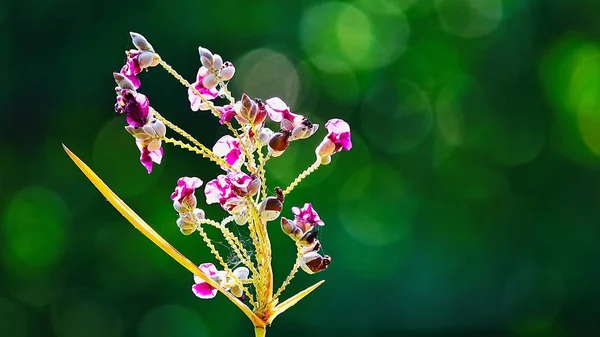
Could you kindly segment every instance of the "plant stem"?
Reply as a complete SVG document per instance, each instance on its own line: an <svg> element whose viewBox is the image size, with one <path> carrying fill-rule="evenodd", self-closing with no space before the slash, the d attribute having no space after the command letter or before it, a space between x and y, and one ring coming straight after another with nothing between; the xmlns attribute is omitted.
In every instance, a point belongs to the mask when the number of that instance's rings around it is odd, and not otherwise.
<svg viewBox="0 0 600 337"><path fill-rule="evenodd" d="M255 337L265 337L266 335L266 328L264 327L255 327Z"/></svg>

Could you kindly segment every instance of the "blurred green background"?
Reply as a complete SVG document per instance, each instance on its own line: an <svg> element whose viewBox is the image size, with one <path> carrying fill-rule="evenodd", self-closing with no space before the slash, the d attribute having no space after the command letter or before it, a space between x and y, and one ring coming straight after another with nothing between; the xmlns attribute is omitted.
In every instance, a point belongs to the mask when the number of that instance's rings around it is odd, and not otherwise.
<svg viewBox="0 0 600 337"><path fill-rule="evenodd" d="M329 269L318 275L299 274L283 297L289 296L323 278L326 284L276 320L268 336L595 336L600 332L600 220L598 191L600 174L600 1L508 0L202 1L10 1L0 4L0 122L5 126L0 136L0 336L112 337L251 336L251 326L239 311L221 295L211 301L201 301L191 294L192 276L144 238L106 202L61 150L64 142L173 245L197 263L213 261L199 237L180 235L169 196L179 176L197 176L207 182L220 172L214 165L180 149L166 146L164 162L147 176L132 138L123 130L124 118L115 117L112 72L120 69L131 46L128 31L142 32L166 61L192 82L200 63L196 48L201 45L235 63L237 72L230 85L235 95L283 98L294 110L321 124L331 117L345 118L352 125L354 149L335 155L332 164L311 175L287 200L284 216L291 217L290 206L311 202L327 224L320 234L325 253L334 259ZM186 89L159 67L141 75L142 89L157 110L210 146L226 131L208 114L190 112ZM286 185L311 162L322 132L305 141L293 143L284 156L268 164L270 186ZM274 267L280 283L294 260L293 244L273 222ZM222 216L219 206L203 207L211 218Z"/></svg>

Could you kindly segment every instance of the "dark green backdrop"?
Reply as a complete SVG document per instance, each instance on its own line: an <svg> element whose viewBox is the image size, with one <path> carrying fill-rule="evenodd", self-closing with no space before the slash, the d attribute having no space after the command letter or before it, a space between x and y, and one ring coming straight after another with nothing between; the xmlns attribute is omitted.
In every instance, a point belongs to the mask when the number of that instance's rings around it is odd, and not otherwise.
<svg viewBox="0 0 600 337"><path fill-rule="evenodd" d="M245 317L222 296L203 302L191 294L192 276L137 232L106 202L63 153L63 142L88 163L133 208L194 262L212 261L199 236L185 237L178 232L169 196L179 176L197 175L207 182L219 172L212 164L177 148L166 147L164 162L149 176L139 163L137 149L123 127L124 119L115 117L112 73L122 67L131 29L145 35L164 58L190 81L200 64L197 49L200 44L234 62L238 72L232 81L233 94L284 98L294 110L321 124L336 115L349 121L353 129L353 150L335 155L332 164L309 177L286 202L287 207L311 201L326 223L320 239L334 263L323 274L297 276L287 296L325 277L326 284L276 320L269 336L595 336L600 330L600 222L598 190L600 182L600 1L503 0L359 0L347 2L303 1L134 1L12 0L0 3L0 210L0 336L112 337L249 336L253 332ZM143 91L160 112L210 146L226 131L209 114L190 112L185 89L158 67L142 75ZM304 142L295 143L284 156L268 165L270 183L285 185L311 163L320 134ZM272 231L276 275L280 281L293 263L293 245L275 225ZM219 207L204 207L210 216L218 217Z"/></svg>

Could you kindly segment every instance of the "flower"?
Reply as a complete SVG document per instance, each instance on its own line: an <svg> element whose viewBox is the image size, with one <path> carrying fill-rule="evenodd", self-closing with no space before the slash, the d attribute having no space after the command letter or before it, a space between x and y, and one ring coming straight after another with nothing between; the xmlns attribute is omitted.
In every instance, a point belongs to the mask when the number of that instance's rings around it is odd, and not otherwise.
<svg viewBox="0 0 600 337"><path fill-rule="evenodd" d="M195 274L194 279L195 284L191 287L194 294L198 297L202 299L210 299L215 297L218 291L218 290ZM211 263L202 263L199 267L202 272L208 276L213 279L217 278L219 273L215 266Z"/></svg>
<svg viewBox="0 0 600 337"><path fill-rule="evenodd" d="M225 135L219 139L216 143L213 148L213 152L218 156L225 159L228 164L234 167L241 167L244 161L244 157L242 153L240 144L239 140L229 135Z"/></svg>
<svg viewBox="0 0 600 337"><path fill-rule="evenodd" d="M136 139L136 143L141 153L140 160L142 164L147 170L149 175L152 171L153 162L160 165L164 152L161 146L157 149L150 151L143 140Z"/></svg>
<svg viewBox="0 0 600 337"><path fill-rule="evenodd" d="M290 109L284 101L277 97L274 97L266 100L266 108L268 115L272 121L277 122L281 122L285 120L292 123L296 122L298 123L302 120L303 116L297 114L291 113Z"/></svg>
<svg viewBox="0 0 600 337"><path fill-rule="evenodd" d="M305 203L302 208L296 207L292 207L292 212L295 216L294 220L299 227L306 233L316 226L324 226L324 222L320 218L317 212L313 208L311 203Z"/></svg>
<svg viewBox="0 0 600 337"><path fill-rule="evenodd" d="M117 102L115 105L115 111L118 114L126 114L126 119L128 124L133 127L141 127L145 125L148 119L150 108L149 99L144 95L135 91L127 89L123 89L118 93Z"/></svg>
<svg viewBox="0 0 600 337"><path fill-rule="evenodd" d="M204 100L209 101L215 99L220 92L213 87L206 87L205 85L207 76L209 75L209 69L203 66L199 68L197 75L196 80L192 85L202 96ZM190 102L192 111L204 110L208 110L209 106L190 88L188 91L188 98Z"/></svg>
<svg viewBox="0 0 600 337"><path fill-rule="evenodd" d="M120 73L130 80L134 85L135 89L140 88L141 82L137 76L144 69L158 65L158 58L154 52L143 50L130 50L126 52L127 57L126 62L122 68L121 67Z"/></svg>
<svg viewBox="0 0 600 337"><path fill-rule="evenodd" d="M173 200L173 205L175 209L180 213L188 212L195 209L197 202L195 195L194 196L195 189L199 188L203 183L199 178L193 177L183 177L178 179L176 187L174 191L171 195L171 200Z"/></svg>
<svg viewBox="0 0 600 337"><path fill-rule="evenodd" d="M318 130L318 124L312 124L306 117L291 112L289 107L278 97L267 99L266 104L266 109L269 116L274 122L280 122L281 129L290 131L289 141L308 138Z"/></svg>
<svg viewBox="0 0 600 337"><path fill-rule="evenodd" d="M230 122L231 120L236 114L235 110L233 105L229 104L222 107L216 107L216 109L219 113L220 115L220 119L219 121L222 125L226 123L226 122Z"/></svg>
<svg viewBox="0 0 600 337"><path fill-rule="evenodd" d="M236 283L236 279L242 282L249 279L249 270L245 267L239 267L233 270L231 275L225 271L219 270L211 263L204 263L199 266L200 270L216 282L226 290L230 291L235 297L243 297L243 289L240 285ZM211 299L215 297L218 291L218 290L206 282L196 275L194 275L194 281L195 283L192 287L193 294L202 299Z"/></svg>
<svg viewBox="0 0 600 337"><path fill-rule="evenodd" d="M232 214L240 213L245 210L244 200L238 195L235 192L230 179L225 175L219 175L217 178L210 181L206 184L205 189L206 203L208 204L219 203L223 209Z"/></svg>
<svg viewBox="0 0 600 337"><path fill-rule="evenodd" d="M352 148L350 129L349 125L344 121L340 119L330 119L325 125L325 126L329 133L327 135L317 148L316 153L318 157L325 161L328 161L331 155L341 151L342 149L349 150Z"/></svg>

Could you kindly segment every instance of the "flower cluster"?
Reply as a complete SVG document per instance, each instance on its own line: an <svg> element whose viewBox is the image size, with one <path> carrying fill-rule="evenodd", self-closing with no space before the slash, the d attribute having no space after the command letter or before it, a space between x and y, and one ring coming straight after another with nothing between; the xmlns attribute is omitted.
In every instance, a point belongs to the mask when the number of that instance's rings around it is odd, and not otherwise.
<svg viewBox="0 0 600 337"><path fill-rule="evenodd" d="M159 57L143 36L131 32L133 43L139 49L126 51L127 58L126 62L119 73L112 73L117 85L115 89L117 96L117 100L114 111L118 114L125 114L128 125L124 128L136 138L136 144L141 153L140 161L150 174L152 170L153 163L160 164L163 156L163 151L161 141L165 136L166 130L164 123L155 118L148 98L137 91L141 83L137 75L144 69L158 65Z"/></svg>
<svg viewBox="0 0 600 337"><path fill-rule="evenodd" d="M285 199L298 184L321 166L330 163L332 155L352 148L349 124L340 119L331 119L324 124L327 133L315 150L316 160L285 188L276 187L269 189L266 184L266 166L271 159L281 156L292 142L308 139L319 130L319 125L313 123L306 117L292 110L283 100L277 97L262 99L243 94L236 100L227 88L228 82L235 74L235 68L231 62L224 62L221 56L203 47L198 48L201 65L194 82L190 83L164 62L145 38L138 34L131 33L135 50L128 50L126 62L119 73L114 73L117 95L116 113L126 115L126 130L134 137L141 152L141 163L151 172L153 163L160 164L163 154L162 143L169 143L203 156L219 166L223 171L204 185L204 194L206 205L217 204L227 213L221 221L207 219L204 211L198 207L198 200L195 193L204 183L198 177L183 177L178 180L171 199L178 216L176 223L183 234L199 233L219 264L221 271L212 263L202 263L194 276L193 294L202 299L213 298L219 290L240 299L247 298L254 310L246 313L245 304L236 303L253 321L256 327L265 327L276 316L290 306L284 302L296 302L314 288L295 296L280 304L279 297L299 269L311 274L325 270L331 264L331 256L320 254L321 244L318 238L319 229L325 225L311 203L305 203L303 207L291 207L292 219L280 217L280 228L295 242L297 249L297 259L288 276L276 291L274 287L269 232L273 227L268 224L278 219L284 210ZM217 117L220 123L226 126L230 133L218 139L212 148L207 147L160 115L151 105L146 96L138 92L140 85L138 75L141 71L159 65L186 86L191 111L208 111ZM221 232L234 258L224 260L204 230L205 226L212 226ZM230 227L231 223L248 226L252 247L248 249ZM167 127L179 135L183 140L165 137Z"/></svg>
<svg viewBox="0 0 600 337"><path fill-rule="evenodd" d="M211 263L204 263L199 266L199 269L223 288L230 291L235 296L239 298L243 298L243 292L241 287L234 282L236 279L243 282L248 280L250 272L247 267L238 267L231 273L222 270L220 271ZM215 297L217 293L217 289L196 275L194 275L194 281L195 283L192 287L192 292L198 297L202 299L210 299Z"/></svg>

